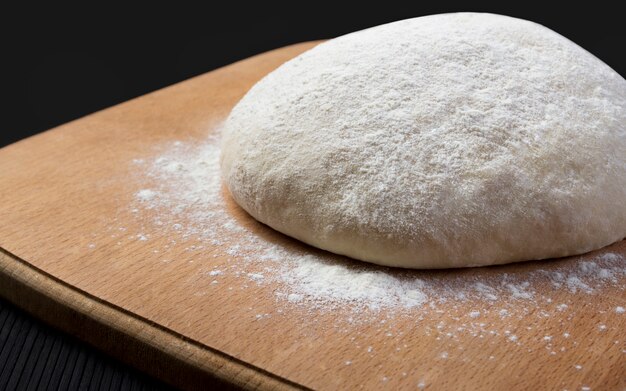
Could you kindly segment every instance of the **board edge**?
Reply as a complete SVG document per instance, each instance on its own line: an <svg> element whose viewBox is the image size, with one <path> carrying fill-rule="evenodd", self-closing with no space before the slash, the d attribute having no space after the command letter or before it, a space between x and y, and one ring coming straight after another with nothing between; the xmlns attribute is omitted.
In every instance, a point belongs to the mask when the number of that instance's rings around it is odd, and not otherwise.
<svg viewBox="0 0 626 391"><path fill-rule="evenodd" d="M73 336L118 360L173 386L188 390L202 390L215 385L221 389L302 390L306 387L249 364L225 353L203 345L80 290L48 274L0 247L0 297L45 323Z"/></svg>

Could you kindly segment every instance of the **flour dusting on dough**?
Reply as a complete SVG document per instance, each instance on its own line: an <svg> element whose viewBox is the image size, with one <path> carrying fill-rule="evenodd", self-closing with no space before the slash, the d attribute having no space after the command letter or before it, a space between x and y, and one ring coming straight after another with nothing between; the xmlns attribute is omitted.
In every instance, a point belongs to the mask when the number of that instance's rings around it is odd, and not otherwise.
<svg viewBox="0 0 626 391"><path fill-rule="evenodd" d="M610 284L624 289L618 284L626 275L626 261L620 254L602 253L592 260L569 260L553 268L550 262L544 262L545 268L534 267L523 273L493 273L487 278L473 276L472 271L424 272L393 269L360 263L287 240L289 245L274 241L247 228L228 212L221 183L219 165L219 135L215 135L203 144L178 142L165 147L161 154L145 163L143 175L152 180L155 187L140 189L135 193L136 202L132 207L154 216L153 229L166 232L185 241L188 252L201 254L208 248L216 249L221 255L213 253L212 257L225 257L229 259L228 267L207 272L210 277L221 277L229 274L255 284L277 283L276 297L279 302L319 311L330 310L337 307L360 309L365 308L375 311L393 309L401 311L436 306L438 302L453 300L459 302L482 300L499 305L499 316L510 316L515 310L506 306L519 302L536 305L548 299L536 294L538 286L549 286L554 292L566 290L572 294L593 295L598 289ZM565 311L568 307L567 303L549 304L559 311ZM470 313L470 319L479 319L483 314ZM151 237L146 229L139 239Z"/></svg>

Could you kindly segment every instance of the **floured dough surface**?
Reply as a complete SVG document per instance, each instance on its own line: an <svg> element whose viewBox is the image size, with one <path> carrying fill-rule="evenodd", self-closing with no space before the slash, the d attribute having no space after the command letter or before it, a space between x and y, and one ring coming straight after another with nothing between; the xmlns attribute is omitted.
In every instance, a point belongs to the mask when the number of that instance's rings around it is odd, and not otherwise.
<svg viewBox="0 0 626 391"><path fill-rule="evenodd" d="M342 36L322 44L288 62L258 82L234 108L224 126L221 168L226 185L237 203L258 220L283 233L323 249L373 263L411 268L443 268L497 264L578 254L608 245L626 237L626 81L603 62L559 34L532 22L491 14L457 13L409 19Z"/></svg>

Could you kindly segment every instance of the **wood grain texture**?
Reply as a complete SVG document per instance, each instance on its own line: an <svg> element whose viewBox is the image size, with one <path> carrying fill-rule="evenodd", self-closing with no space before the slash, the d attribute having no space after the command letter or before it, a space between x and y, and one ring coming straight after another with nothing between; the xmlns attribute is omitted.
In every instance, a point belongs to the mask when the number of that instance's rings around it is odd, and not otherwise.
<svg viewBox="0 0 626 391"><path fill-rule="evenodd" d="M203 390L210 386L221 389L257 389L294 390L302 387L216 351L188 340L182 336L89 295L70 286L8 253L0 250L0 296L17 304L31 314L58 328L63 330L123 361L170 384L184 389Z"/></svg>
<svg viewBox="0 0 626 391"><path fill-rule="evenodd" d="M611 310L626 303L623 278L588 295L574 294L567 289L555 290L540 281L535 295L550 304L518 304L524 315L504 319L497 313L498 302L481 301L459 304L451 300L438 303L435 309L375 313L368 322L349 322L352 309L336 307L331 311L310 311L302 307L286 307L277 312L276 286L256 285L231 291L211 290L210 279L202 278L210 268L227 267L232 260L211 246L200 254L187 252L183 243L169 246L173 238L154 234L149 241L123 240L111 233L112 228L134 233L152 229L153 218L136 219L129 207L136 191L132 159L149 158L171 141L200 142L224 120L230 109L254 82L288 59L315 45L307 42L260 55L75 121L0 150L0 247L6 252L0 256L0 295L71 330L85 340L123 356L125 350L114 346L121 341L160 357L141 365L142 353L127 359L169 382L189 388L201 386L202 373L248 388L382 389L416 389L419 385L431 389L581 389L623 389L626 385L626 317ZM441 281L442 286L453 279L485 281L504 275L522 276L533 271L568 267L569 259L466 270L415 272L420 279ZM278 244L316 252L253 221L231 201L227 211L252 231ZM626 254L626 243L622 242L585 257L590 259L604 252ZM160 262L153 249L167 246L170 263ZM461 331L467 325L496 329L498 333ZM56 303L58 316L46 314L40 303ZM233 276L223 276L219 286L240 286ZM481 312L480 320L464 320L469 309ZM179 376L167 369L169 360L186 375ZM577 316L568 316L557 303L565 303ZM273 314L259 320L256 314ZM116 338L103 338L110 331Z"/></svg>

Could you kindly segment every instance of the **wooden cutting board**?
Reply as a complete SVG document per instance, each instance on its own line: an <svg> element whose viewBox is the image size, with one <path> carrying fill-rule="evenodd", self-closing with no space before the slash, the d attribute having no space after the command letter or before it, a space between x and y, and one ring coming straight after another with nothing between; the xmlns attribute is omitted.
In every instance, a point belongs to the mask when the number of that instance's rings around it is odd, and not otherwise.
<svg viewBox="0 0 626 391"><path fill-rule="evenodd" d="M224 251L237 245L237 235L224 242L214 241L191 251L187 234L163 233L158 223L159 209L143 208L139 214L131 206L150 175L142 176L137 164L155 158L176 141L198 145L215 132L232 107L255 82L277 66L317 43L304 43L259 55L64 125L0 150L0 294L28 311L127 362L182 388L201 389L212 381L248 388L279 389L501 389L624 389L626 385L626 317L625 266L626 242L581 257L466 270L411 272L364 266L368 270L406 279L418 278L430 287L422 304L407 308L397 304L371 310L340 299L309 304L278 295L286 289L278 279L265 282L233 272L215 276L210 270L230 270L243 261L262 266L263 258L252 249L245 254ZM345 267L359 267L346 258L330 256L276 233L253 220L227 198L224 211L246 228L248 237L255 235L278 246L320 256Z"/></svg>

